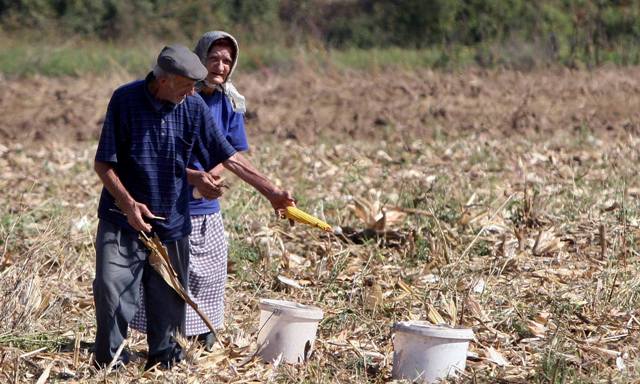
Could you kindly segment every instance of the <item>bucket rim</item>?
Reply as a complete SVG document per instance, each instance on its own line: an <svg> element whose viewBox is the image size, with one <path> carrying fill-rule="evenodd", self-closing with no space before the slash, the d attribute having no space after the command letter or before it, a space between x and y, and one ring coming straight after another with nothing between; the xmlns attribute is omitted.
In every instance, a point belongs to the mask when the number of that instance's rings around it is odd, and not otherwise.
<svg viewBox="0 0 640 384"><path fill-rule="evenodd" d="M284 315L299 318L306 319L319 320L323 319L323 312L321 308L315 306L307 305L285 300L267 299L260 299L258 307L262 310L273 312L278 311Z"/></svg>
<svg viewBox="0 0 640 384"><path fill-rule="evenodd" d="M435 325L425 321L401 321L394 324L393 331L396 332L402 332L415 334L428 337L448 339L473 340L474 336L473 330L470 328L457 328L446 325Z"/></svg>

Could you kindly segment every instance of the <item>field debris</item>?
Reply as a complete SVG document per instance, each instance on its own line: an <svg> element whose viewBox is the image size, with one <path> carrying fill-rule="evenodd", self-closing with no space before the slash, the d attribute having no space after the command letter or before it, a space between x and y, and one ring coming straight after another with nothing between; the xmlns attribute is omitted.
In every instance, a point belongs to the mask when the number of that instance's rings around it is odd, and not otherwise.
<svg viewBox="0 0 640 384"><path fill-rule="evenodd" d="M516 130L521 130L535 118L527 111L543 104L552 109L548 121L557 132L506 135L488 128L485 114L473 121L482 126L445 135L436 131L419 139L389 140L372 137L350 146L342 143L303 145L297 139L281 142L262 141L249 156L283 186L289 186L312 215L342 227L341 235L301 225L293 227L275 217L269 204L237 180L229 177L230 189L223 198L225 225L230 241L230 271L227 292L226 328L218 333L222 346L209 353L189 344L190 359L169 372L140 372L146 356L144 336L132 330L127 347L134 357L130 365L107 374L94 371L89 362L95 330L91 284L94 271L93 237L98 222L94 214L101 185L91 168L96 143L79 141L71 145L55 142L31 146L9 141L0 146L0 345L0 382L71 381L83 382L257 382L378 383L390 380L392 356L391 327L396 321L419 320L474 329L466 370L458 382L515 383L605 382L626 383L640 380L640 256L638 252L640 179L636 176L638 139L631 130L620 133L590 129L604 123L592 107L560 103L545 93L532 92L517 114ZM266 364L255 356L258 327L258 301L261 296L319 306L324 312L313 353L306 365ZM472 100L495 97L485 108L498 108L500 98L490 81L482 81L482 95ZM558 124L555 116L560 107L572 110L580 129ZM601 82L598 73L575 75L593 92ZM425 77L438 95L446 91L446 82L432 73ZM448 108L447 119L455 119L457 106L472 102L460 94ZM534 78L508 73L491 75L534 84ZM567 99L571 90L568 84L558 92Z"/></svg>

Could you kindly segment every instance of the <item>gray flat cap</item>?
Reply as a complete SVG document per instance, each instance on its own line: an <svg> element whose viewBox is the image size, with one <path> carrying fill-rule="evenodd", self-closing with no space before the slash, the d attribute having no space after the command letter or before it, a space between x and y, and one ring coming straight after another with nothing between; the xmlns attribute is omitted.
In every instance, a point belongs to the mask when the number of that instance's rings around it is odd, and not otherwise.
<svg viewBox="0 0 640 384"><path fill-rule="evenodd" d="M198 56L186 47L178 44L175 44L164 47L158 56L157 61L157 65L166 72L182 76L197 81L205 79L208 73L207 69L201 62Z"/></svg>

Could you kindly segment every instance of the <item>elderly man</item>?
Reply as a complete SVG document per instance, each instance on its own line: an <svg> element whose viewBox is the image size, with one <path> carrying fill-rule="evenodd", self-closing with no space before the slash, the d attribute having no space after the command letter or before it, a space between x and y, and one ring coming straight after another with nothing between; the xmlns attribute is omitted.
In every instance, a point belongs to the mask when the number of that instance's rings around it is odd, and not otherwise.
<svg viewBox="0 0 640 384"><path fill-rule="evenodd" d="M105 367L115 356L117 350L127 336L128 325L136 312L140 297L140 283L145 287L146 314L149 321L147 330L148 358L146 369L156 365L168 368L183 359L183 352L175 339L176 332L184 332L185 304L151 267L147 261L148 252L137 239L140 231L155 232L167 248L172 264L184 287L188 282L189 245L188 239L191 229L189 214L189 193L186 167L192 154L207 170L220 163L265 195L277 211L294 203L290 194L275 187L246 160L239 157L218 129L201 97L195 94L195 83L207 77L207 70L188 48L178 45L164 47L153 70L145 79L124 85L115 91L109 104L95 159L95 170L104 185L98 209L99 222L96 240L96 276L93 285L97 324L95 348L95 365ZM205 172L189 175L190 181L211 196L217 189L216 181ZM129 357L124 353L119 356L120 363L126 364Z"/></svg>
<svg viewBox="0 0 640 384"><path fill-rule="evenodd" d="M215 195L210 199L192 198L190 202L190 211L193 230L189 238L190 247L189 286L191 297L197 304L200 311L206 314L214 327L222 328L224 319L224 296L227 277L227 258L228 246L224 231L223 219L220 210L220 204ZM195 52L207 69L208 73L200 94L207 105L211 115L229 143L239 152L247 151L249 147L244 124L244 97L236 89L230 79L238 63L239 46L235 38L228 33L221 31L211 31L204 34L196 45ZM215 342L215 336L192 308L186 307L185 336L195 336L204 343L206 350L211 351ZM142 301L140 307L130 326L146 333L146 315ZM197 171L205 171L198 161L193 161L188 172L197 176ZM208 172L215 177L219 176L225 168L220 164ZM195 178L193 183L197 188L199 179Z"/></svg>

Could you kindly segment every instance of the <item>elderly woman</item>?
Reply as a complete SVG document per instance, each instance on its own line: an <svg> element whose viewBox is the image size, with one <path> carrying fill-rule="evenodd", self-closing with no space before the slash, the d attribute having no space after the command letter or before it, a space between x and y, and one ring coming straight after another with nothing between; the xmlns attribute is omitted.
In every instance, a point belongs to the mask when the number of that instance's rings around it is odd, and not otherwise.
<svg viewBox="0 0 640 384"><path fill-rule="evenodd" d="M190 211L192 226L192 232L189 238L190 250L189 275L189 290L193 299L208 317L216 328L222 327L224 318L224 293L227 276L227 253L228 249L218 200L192 197L190 204ZM245 99L231 83L230 78L237 64L239 50L237 42L232 35L221 31L212 31L204 34L197 43L195 52L209 71L200 94L209 107L210 113L230 144L239 152L248 150L248 145L244 125ZM186 336L196 336L204 343L207 350L211 350L216 338L192 308L188 306L186 313ZM275 209L294 204L292 197L288 192L280 190L261 174L257 174L266 188L257 188L271 202ZM224 169L221 164L206 172L200 163L193 160L189 167L200 173L201 178L190 178L190 182L196 186L198 191L205 190L206 186L201 187L203 179L207 177L219 178ZM143 311L138 311L132 326L143 331L147 329ZM204 196L213 197L215 193L203 193Z"/></svg>

